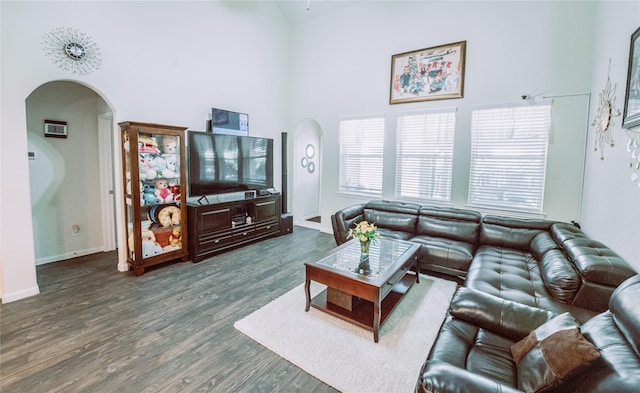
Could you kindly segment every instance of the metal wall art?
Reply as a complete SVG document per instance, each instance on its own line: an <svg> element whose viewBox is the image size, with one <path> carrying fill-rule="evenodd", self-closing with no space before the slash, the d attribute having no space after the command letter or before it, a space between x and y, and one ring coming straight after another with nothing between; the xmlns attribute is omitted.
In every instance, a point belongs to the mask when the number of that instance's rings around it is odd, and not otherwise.
<svg viewBox="0 0 640 393"><path fill-rule="evenodd" d="M315 169L315 163L311 160L314 158L315 154L315 149L314 145L310 144L308 144L305 149L305 157L302 157L301 161L301 165L304 169L305 167L310 174L314 173Z"/></svg>
<svg viewBox="0 0 640 393"><path fill-rule="evenodd" d="M616 84L612 85L608 74L605 88L599 93L599 107L596 115L591 125L595 127L596 136L594 150L596 151L600 148L600 158L604 160L604 146L607 145L614 146L614 141L611 134L611 126L614 124L613 117L620 116L620 111L615 108L615 102ZM611 59L609 59L609 69L610 67Z"/></svg>
<svg viewBox="0 0 640 393"><path fill-rule="evenodd" d="M629 138L627 145L627 150L630 156L630 167L632 171L631 179L634 183L635 181L640 189L640 183L639 179L640 173L640 27L632 34L631 39L627 80L623 121L623 126Z"/></svg>
<svg viewBox="0 0 640 393"><path fill-rule="evenodd" d="M43 48L46 55L51 57L53 63L63 70L76 74L84 75L89 74L97 70L101 65L100 50L98 46L87 34L79 32L77 29L66 27L59 27L52 30L44 36Z"/></svg>

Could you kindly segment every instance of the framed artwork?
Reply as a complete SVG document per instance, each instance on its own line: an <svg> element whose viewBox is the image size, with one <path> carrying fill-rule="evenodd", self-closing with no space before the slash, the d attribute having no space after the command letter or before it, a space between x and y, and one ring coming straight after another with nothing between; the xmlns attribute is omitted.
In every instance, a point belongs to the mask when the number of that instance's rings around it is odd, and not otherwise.
<svg viewBox="0 0 640 393"><path fill-rule="evenodd" d="M44 133L45 137L67 138L67 122L61 121L48 120L44 120Z"/></svg>
<svg viewBox="0 0 640 393"><path fill-rule="evenodd" d="M632 34L631 39L628 70L623 120L623 127L628 129L640 125L640 27Z"/></svg>
<svg viewBox="0 0 640 393"><path fill-rule="evenodd" d="M393 55L391 61L390 104L435 100L459 98L463 97L466 46L466 41L454 43Z"/></svg>

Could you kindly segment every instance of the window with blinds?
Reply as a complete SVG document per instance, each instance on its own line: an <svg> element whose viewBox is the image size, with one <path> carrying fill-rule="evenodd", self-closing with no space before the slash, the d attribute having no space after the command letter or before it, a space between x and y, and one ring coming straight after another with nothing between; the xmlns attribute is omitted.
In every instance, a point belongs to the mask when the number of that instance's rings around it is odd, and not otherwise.
<svg viewBox="0 0 640 393"><path fill-rule="evenodd" d="M470 205L516 211L542 213L551 105L547 103L539 105L530 105L474 110L472 114L472 139L469 190L468 200Z"/></svg>
<svg viewBox="0 0 640 393"><path fill-rule="evenodd" d="M339 137L340 150L339 177L339 192L354 194L363 194L377 196L382 196L383 159L384 137L384 116L377 117L344 119L340 122Z"/></svg>
<svg viewBox="0 0 640 393"><path fill-rule="evenodd" d="M451 195L455 123L455 108L444 110L421 112L398 116L397 120L396 161L396 172L395 195L399 197L434 200L450 203Z"/></svg>

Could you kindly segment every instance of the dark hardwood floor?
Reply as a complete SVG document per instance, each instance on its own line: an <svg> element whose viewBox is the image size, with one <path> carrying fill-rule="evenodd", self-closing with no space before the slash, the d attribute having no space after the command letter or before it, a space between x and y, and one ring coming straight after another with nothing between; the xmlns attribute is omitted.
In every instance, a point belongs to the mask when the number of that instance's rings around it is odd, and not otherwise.
<svg viewBox="0 0 640 393"><path fill-rule="evenodd" d="M336 246L332 235L296 226L292 234L269 239L220 254L197 264L178 262L149 269L143 276L135 277L132 272L118 273L116 252L96 254L36 267L41 295L0 305L0 389L2 393L21 392L335 392L335 390L263 347L234 328L234 322L258 309L304 281L304 262L318 259Z"/></svg>

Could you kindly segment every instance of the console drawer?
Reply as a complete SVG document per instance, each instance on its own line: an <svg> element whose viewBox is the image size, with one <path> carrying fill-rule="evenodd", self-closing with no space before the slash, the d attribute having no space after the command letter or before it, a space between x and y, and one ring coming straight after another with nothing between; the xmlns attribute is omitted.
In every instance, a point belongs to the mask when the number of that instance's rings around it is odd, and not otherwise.
<svg viewBox="0 0 640 393"><path fill-rule="evenodd" d="M198 247L201 252L213 250L224 246L232 242L233 238L231 231L225 231L212 234L205 235L201 235L199 238Z"/></svg>
<svg viewBox="0 0 640 393"><path fill-rule="evenodd" d="M256 224L256 230L255 235L257 236L268 233L275 233L280 231L280 229L279 220L271 220L262 222Z"/></svg>

